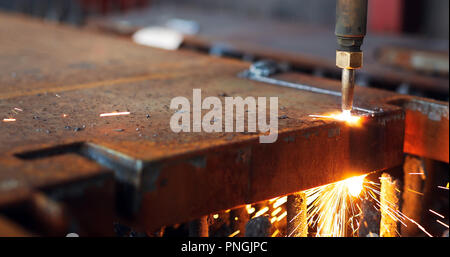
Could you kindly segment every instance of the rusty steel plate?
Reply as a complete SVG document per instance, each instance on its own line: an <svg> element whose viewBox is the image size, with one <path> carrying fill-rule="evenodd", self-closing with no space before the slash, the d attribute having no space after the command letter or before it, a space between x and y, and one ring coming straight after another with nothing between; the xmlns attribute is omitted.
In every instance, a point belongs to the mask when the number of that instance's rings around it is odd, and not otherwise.
<svg viewBox="0 0 450 257"><path fill-rule="evenodd" d="M355 106L365 106L376 105L381 111L385 105L391 106L393 105L401 107L405 112L404 152L414 155L428 158L448 163L449 161L449 103L425 98L403 95L371 88L360 87L356 87L355 91L354 102ZM341 83L325 79L315 78L296 73L286 73L275 77L282 80L315 86L331 90L338 91Z"/></svg>
<svg viewBox="0 0 450 257"><path fill-rule="evenodd" d="M244 204L255 202L341 180L350 176L391 168L402 164L405 113L402 107L384 102L386 92L371 90L364 107L377 111L364 117L360 127L352 127L342 122L311 117L339 110L341 97L281 87L240 77L239 73L248 68L248 63L182 51L171 52L138 46L126 40L103 36L75 29L2 14L0 18L0 88L0 113L3 119L16 119L0 123L0 212L16 205L25 204L37 192L42 192L53 200L64 202L72 212L92 226L97 221L88 216L110 212L108 220L113 221L117 209L121 218L150 231L164 225L184 222L202 215ZM258 133L173 133L169 126L170 117L175 113L169 107L172 97L183 96L191 100L193 88L202 88L202 99L208 96L279 97L279 139L273 144L260 144ZM329 80L317 80L316 86L339 90L339 85ZM126 110L130 115L104 117L99 114ZM304 77L312 84L316 80L311 77Z"/></svg>

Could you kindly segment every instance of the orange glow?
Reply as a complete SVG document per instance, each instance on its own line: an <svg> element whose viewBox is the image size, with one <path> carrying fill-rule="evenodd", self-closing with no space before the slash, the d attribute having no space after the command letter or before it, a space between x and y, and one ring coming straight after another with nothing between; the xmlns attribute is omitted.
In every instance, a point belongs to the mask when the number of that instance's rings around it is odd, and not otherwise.
<svg viewBox="0 0 450 257"><path fill-rule="evenodd" d="M270 236L272 237L276 237L280 232L278 229Z"/></svg>
<svg viewBox="0 0 450 257"><path fill-rule="evenodd" d="M351 112L346 110L346 111L335 113L331 113L327 115L308 115L311 117L318 118L333 119L338 121L342 121L346 123L347 125L352 126L360 126L361 124L361 119L363 119L359 116L352 115Z"/></svg>
<svg viewBox="0 0 450 257"><path fill-rule="evenodd" d="M282 209L283 208L279 207L271 213L271 216L276 216Z"/></svg>
<svg viewBox="0 0 450 257"><path fill-rule="evenodd" d="M62 114L63 119L64 118L68 117L68 115L66 114Z"/></svg>
<svg viewBox="0 0 450 257"><path fill-rule="evenodd" d="M277 222L278 222L284 218L285 216L286 218L287 212L286 211L284 212L277 218Z"/></svg>
<svg viewBox="0 0 450 257"><path fill-rule="evenodd" d="M276 197L271 199L270 198L269 203L271 203L277 200L279 197Z"/></svg>
<svg viewBox="0 0 450 257"><path fill-rule="evenodd" d="M255 212L255 208L253 206L252 208L250 204L248 204L247 206L246 204L246 209L248 214L253 214L251 213Z"/></svg>
<svg viewBox="0 0 450 257"><path fill-rule="evenodd" d="M260 216L265 213L270 209L266 206L267 207L265 207L261 209L255 214L253 218L259 217Z"/></svg>
<svg viewBox="0 0 450 257"><path fill-rule="evenodd" d="M277 217L273 217L270 221L272 223L274 223L277 219Z"/></svg>
<svg viewBox="0 0 450 257"><path fill-rule="evenodd" d="M350 194L351 195L354 197L358 197L361 192L363 188L363 184L365 177L365 175L361 176L358 176L350 178L345 180L345 183Z"/></svg>
<svg viewBox="0 0 450 257"><path fill-rule="evenodd" d="M280 198L273 204L273 208L277 208L283 204L287 201L287 196L285 196Z"/></svg>
<svg viewBox="0 0 450 257"><path fill-rule="evenodd" d="M240 230L238 230L234 232L227 237L233 237L240 233Z"/></svg>
<svg viewBox="0 0 450 257"><path fill-rule="evenodd" d="M17 120L14 118L5 118L4 117L3 122L14 122Z"/></svg>
<svg viewBox="0 0 450 257"><path fill-rule="evenodd" d="M100 114L100 117L117 116L122 115L128 115L131 113L129 112L112 112L110 113L104 113Z"/></svg>

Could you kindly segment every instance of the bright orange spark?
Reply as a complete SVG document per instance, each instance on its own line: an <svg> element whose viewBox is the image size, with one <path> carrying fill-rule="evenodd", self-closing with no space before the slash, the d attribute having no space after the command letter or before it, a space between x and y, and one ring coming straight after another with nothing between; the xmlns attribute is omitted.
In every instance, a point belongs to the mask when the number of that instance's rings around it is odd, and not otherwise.
<svg viewBox="0 0 450 257"><path fill-rule="evenodd" d="M285 216L286 218L287 212L286 211L284 212L279 216L277 218L277 222L278 222L284 218Z"/></svg>
<svg viewBox="0 0 450 257"><path fill-rule="evenodd" d="M14 122L17 120L14 118L5 118L4 117L3 122Z"/></svg>
<svg viewBox="0 0 450 257"><path fill-rule="evenodd" d="M277 208L283 204L287 201L287 196L283 196L285 197L282 197L275 201L273 205L273 208Z"/></svg>
<svg viewBox="0 0 450 257"><path fill-rule="evenodd" d="M246 204L246 209L248 214L252 214L255 210L255 208L251 207L251 206L249 203L247 206Z"/></svg>
<svg viewBox="0 0 450 257"><path fill-rule="evenodd" d="M277 217L273 217L270 221L272 223L274 223L277 219Z"/></svg>
<svg viewBox="0 0 450 257"><path fill-rule="evenodd" d="M342 111L344 112L333 113L326 115L309 115L310 117L319 118L332 119L345 122L347 125L352 126L357 126L361 125L361 118L360 116L352 115L350 111Z"/></svg>
<svg viewBox="0 0 450 257"><path fill-rule="evenodd" d="M227 237L233 237L240 233L240 230L238 230L234 232Z"/></svg>
<svg viewBox="0 0 450 257"><path fill-rule="evenodd" d="M270 209L268 208L267 206L263 208L258 211L253 217L254 218L258 217L265 213Z"/></svg>
<svg viewBox="0 0 450 257"><path fill-rule="evenodd" d="M436 220L436 221L447 228L449 228L449 225L446 224L439 220Z"/></svg>
<svg viewBox="0 0 450 257"><path fill-rule="evenodd" d="M271 216L276 216L282 209L283 208L279 207L271 213Z"/></svg>
<svg viewBox="0 0 450 257"><path fill-rule="evenodd" d="M410 192L420 195L423 195L423 193L416 191L412 189L408 188L407 190Z"/></svg>
<svg viewBox="0 0 450 257"><path fill-rule="evenodd" d="M366 175L362 175L364 176L359 176L350 178L345 180L345 183L350 194L351 195L354 197L358 197L361 192L363 188L363 183Z"/></svg>
<svg viewBox="0 0 450 257"><path fill-rule="evenodd" d="M443 219L445 218L445 216L438 213L430 209L429 210L430 212L438 216Z"/></svg>
<svg viewBox="0 0 450 257"><path fill-rule="evenodd" d="M272 237L276 237L280 232L278 229L270 236Z"/></svg>
<svg viewBox="0 0 450 257"><path fill-rule="evenodd" d="M129 112L112 112L110 113L104 113L100 114L100 117L117 116L122 115L128 115L131 113Z"/></svg>
<svg viewBox="0 0 450 257"><path fill-rule="evenodd" d="M277 200L279 197L276 197L271 199L270 198L269 203L271 203Z"/></svg>

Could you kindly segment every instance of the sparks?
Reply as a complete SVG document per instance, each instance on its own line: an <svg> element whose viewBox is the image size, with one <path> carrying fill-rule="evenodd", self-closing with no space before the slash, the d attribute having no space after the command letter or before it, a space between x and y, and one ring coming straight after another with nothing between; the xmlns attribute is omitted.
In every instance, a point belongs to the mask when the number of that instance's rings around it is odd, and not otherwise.
<svg viewBox="0 0 450 257"><path fill-rule="evenodd" d="M233 237L240 233L240 230L238 230L234 232L227 237Z"/></svg>
<svg viewBox="0 0 450 257"><path fill-rule="evenodd" d="M285 203L286 203L287 199L287 196L283 196L285 197L282 197L275 201L273 205L273 208L277 208Z"/></svg>
<svg viewBox="0 0 450 257"><path fill-rule="evenodd" d="M286 211L284 212L279 216L278 216L276 221L278 222L282 220L282 219L286 217L287 213Z"/></svg>
<svg viewBox="0 0 450 257"><path fill-rule="evenodd" d="M129 112L112 112L110 113L104 113L100 114L100 117L117 116L122 115L128 115L131 113Z"/></svg>
<svg viewBox="0 0 450 257"><path fill-rule="evenodd" d="M383 204L377 199L380 195L380 185L371 181L368 182L368 183L364 185L364 188L367 193L366 192L366 197L370 197L375 203L375 205L381 209L386 213L395 221L406 227L405 221L409 220L408 221L414 224L427 235L430 237L433 237L426 229L414 220L410 218L400 211L394 209L389 206L393 204L391 203Z"/></svg>
<svg viewBox="0 0 450 257"><path fill-rule="evenodd" d="M446 227L447 228L449 228L449 225L446 224L439 220L436 220L438 223Z"/></svg>
<svg viewBox="0 0 450 257"><path fill-rule="evenodd" d="M374 209L385 212L388 215L396 222L406 227L406 220L412 223L429 236L433 236L421 225L401 212L392 207L393 203L381 203L379 199L380 195L380 184L366 180L364 176L355 177L338 182L310 189L305 191L307 198L307 216L308 222L311 227L316 227L316 236L321 237L325 236L338 237L346 236L347 228L350 228L354 236L359 231L359 217L362 213L361 209L358 201L364 199L372 201Z"/></svg>
<svg viewBox="0 0 450 257"><path fill-rule="evenodd" d="M420 195L423 195L423 193L416 191L412 189L408 188L407 191Z"/></svg>
<svg viewBox="0 0 450 257"><path fill-rule="evenodd" d="M246 204L246 209L248 214L253 214L251 213L255 212L255 208L251 207L251 206L249 203L247 206Z"/></svg>
<svg viewBox="0 0 450 257"><path fill-rule="evenodd" d="M271 216L276 216L282 209L283 208L279 207L278 208L274 210L271 214Z"/></svg>
<svg viewBox="0 0 450 257"><path fill-rule="evenodd" d="M5 118L4 117L3 122L14 122L17 120L14 118Z"/></svg>
<svg viewBox="0 0 450 257"><path fill-rule="evenodd" d="M271 199L267 202L271 203L279 199L279 197L276 197Z"/></svg>
<svg viewBox="0 0 450 257"><path fill-rule="evenodd" d="M361 176L359 176L350 178L345 180L344 181L351 196L352 195L354 197L358 197L361 192L363 188L363 184L365 177L365 175Z"/></svg>
<svg viewBox="0 0 450 257"><path fill-rule="evenodd" d="M346 110L345 111L337 113L332 113L328 115L309 115L310 117L319 118L332 119L345 122L347 125L354 126L359 126L361 123L361 118L360 116L352 115L350 111Z"/></svg>
<svg viewBox="0 0 450 257"><path fill-rule="evenodd" d="M272 237L276 237L280 232L277 228L275 231L271 236Z"/></svg>
<svg viewBox="0 0 450 257"><path fill-rule="evenodd" d="M277 220L277 217L272 217L274 218L271 218L270 222L273 223Z"/></svg>
<svg viewBox="0 0 450 257"><path fill-rule="evenodd" d="M305 191L307 198L308 223L312 226L317 228L316 235L318 237L328 236L335 237L342 237L346 235L347 225L348 223L353 230L353 233L356 233L358 229L358 224L356 219L361 213L360 209L355 206L355 202L362 191L365 175L361 176L353 177L339 182L310 189Z"/></svg>
<svg viewBox="0 0 450 257"><path fill-rule="evenodd" d="M445 218L445 216L438 213L430 209L429 210L430 212L443 219Z"/></svg>
<svg viewBox="0 0 450 257"><path fill-rule="evenodd" d="M258 211L253 217L254 218L258 217L262 215L268 211L269 210L269 206L268 208L267 206L263 208Z"/></svg>

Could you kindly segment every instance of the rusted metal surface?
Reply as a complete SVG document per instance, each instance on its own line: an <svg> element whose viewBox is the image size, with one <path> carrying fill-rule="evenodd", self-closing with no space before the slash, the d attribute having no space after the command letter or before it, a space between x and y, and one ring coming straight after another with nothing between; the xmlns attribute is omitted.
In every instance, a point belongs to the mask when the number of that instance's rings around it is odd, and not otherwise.
<svg viewBox="0 0 450 257"><path fill-rule="evenodd" d="M124 40L110 38L68 28L28 21L21 18L0 15L0 44L4 58L0 58L0 114L16 121L0 123L0 211L29 199L33 193L42 191L52 199L67 203L69 213L75 214L88 228L97 233L116 218L115 209L131 224L151 231L165 225L188 221L213 212L255 202L341 180L348 177L401 165L405 117L402 107L382 103L388 93L381 91L370 91L369 101L361 101L356 90L356 103L364 103L363 107L374 110L373 115L364 115L361 127L351 127L342 122L313 118L310 114L322 114L338 111L340 107L340 96L281 87L240 77L239 73L248 67L247 63L180 51L171 52L137 46ZM258 133L175 133L170 130L169 122L174 110L169 109L171 98L182 95L192 101L192 88L202 88L202 98L209 96L277 96L279 100L279 138L274 144L260 144ZM304 82L338 91L340 87L330 80L319 80L305 75ZM130 111L129 115L110 117L100 117L101 112ZM105 216L101 227L91 215Z"/></svg>
<svg viewBox="0 0 450 257"><path fill-rule="evenodd" d="M266 58L288 63L299 68L315 70L319 72L339 74L339 70L335 67L335 59L336 39L331 28L263 19L256 17L242 17L227 13L206 12L193 8L175 8L163 5L156 8L150 8L143 11L93 20L89 22L90 27L125 35L129 35L138 29L147 26L166 26L171 20L178 19L194 22L199 26L198 34L184 34L184 45L207 49L213 49L218 48L226 54L241 56ZM429 76L414 69L393 69L377 58L378 50L393 46L404 48L449 53L448 40L442 40L404 36L384 35L370 33L365 37L362 49L365 55L364 60L364 68L359 71L362 77L379 82L385 82L386 86L397 86L402 83L407 83L413 87L427 91L448 94L448 75L443 77Z"/></svg>
<svg viewBox="0 0 450 257"><path fill-rule="evenodd" d="M415 155L449 163L449 103L423 98L397 94L370 88L355 87L354 105L356 108L361 107L368 109L371 104L377 107L373 110L387 110L385 107L400 106L405 112L404 152ZM285 73L274 77L283 80L303 84L319 87L332 92L339 92L340 82L311 77L295 73Z"/></svg>

